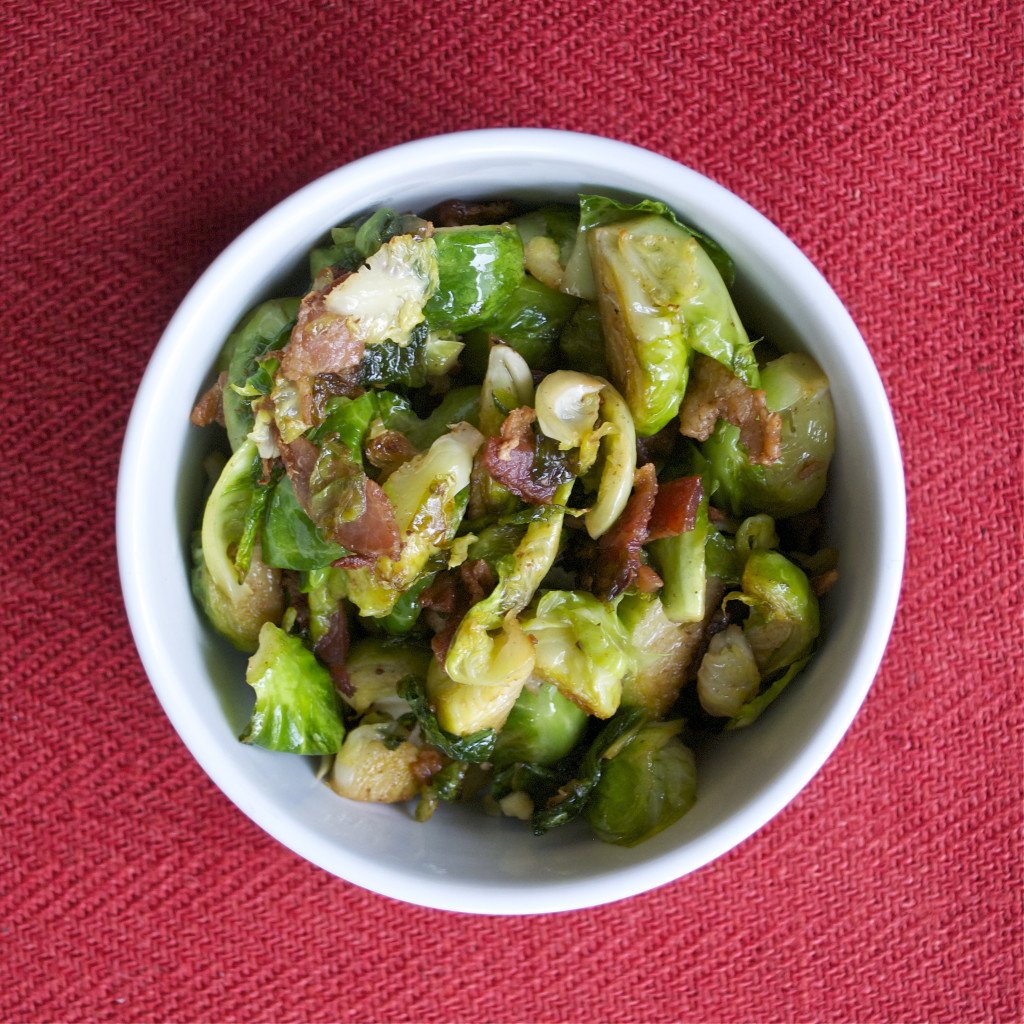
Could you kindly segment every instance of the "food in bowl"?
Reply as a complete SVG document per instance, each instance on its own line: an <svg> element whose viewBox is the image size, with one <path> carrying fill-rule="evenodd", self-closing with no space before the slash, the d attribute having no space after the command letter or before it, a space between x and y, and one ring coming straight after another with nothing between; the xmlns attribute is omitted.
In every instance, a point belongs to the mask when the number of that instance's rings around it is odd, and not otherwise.
<svg viewBox="0 0 1024 1024"><path fill-rule="evenodd" d="M813 358L751 341L729 294L733 262L715 242L687 227L663 203L583 195L571 206L448 201L419 216L381 209L344 224L310 254L311 285L303 296L262 302L242 320L223 348L217 380L195 405L195 424L223 423L232 453L211 469L212 486L194 543L193 591L213 627L250 657L245 677L257 698L242 740L274 750L323 756L326 782L343 798L381 802L417 801L416 818L430 818L440 802L476 798L493 812L528 820L538 835L582 816L600 840L632 847L677 821L697 799L694 746L710 735L751 725L807 663L819 634L818 598L836 582L836 552L820 546L820 512L836 433L828 380Z"/></svg>

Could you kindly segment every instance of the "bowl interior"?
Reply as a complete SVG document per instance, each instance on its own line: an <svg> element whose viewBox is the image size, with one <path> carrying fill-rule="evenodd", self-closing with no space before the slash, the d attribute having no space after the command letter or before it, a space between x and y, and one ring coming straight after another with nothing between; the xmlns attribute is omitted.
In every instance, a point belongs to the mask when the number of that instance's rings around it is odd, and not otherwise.
<svg viewBox="0 0 1024 1024"><path fill-rule="evenodd" d="M884 392L863 342L836 297L794 246L742 201L694 172L652 154L606 140L560 133L509 130L426 140L349 165L297 193L251 227L206 271L169 326L143 381L126 438L118 500L119 557L128 612L145 667L170 718L205 770L242 810L285 844L328 870L376 892L428 906L488 913L521 913L560 910L606 902L650 888L697 868L754 832L798 792L833 750L862 701L877 668L892 620L902 567L904 516L899 454ZM485 817L478 810L445 805L429 824L419 825L404 808L356 804L340 799L315 780L312 761L241 745L237 740L252 701L244 679L245 659L208 629L188 593L189 542L200 510L204 457L216 441L187 422L192 402L205 385L220 344L243 312L265 296L292 293L308 249L333 225L380 204L418 211L449 197L511 196L539 203L587 192L660 198L730 251L737 265L736 301L752 335L765 335L782 348L810 350L831 378L839 428L831 485L830 542L840 550L841 581L825 603L825 641L811 665L753 728L723 736L700 752L698 804L679 823L632 851L603 844L572 826L535 839L521 823Z"/></svg>

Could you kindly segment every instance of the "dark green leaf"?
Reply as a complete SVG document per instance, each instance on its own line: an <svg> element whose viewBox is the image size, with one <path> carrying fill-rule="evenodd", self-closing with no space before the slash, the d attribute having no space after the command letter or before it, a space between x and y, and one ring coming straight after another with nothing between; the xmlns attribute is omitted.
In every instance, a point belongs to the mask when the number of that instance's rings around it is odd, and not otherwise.
<svg viewBox="0 0 1024 1024"><path fill-rule="evenodd" d="M300 570L311 570L325 567L349 553L344 547L327 540L297 502L289 477L283 475L272 488L266 507L261 538L261 552L263 561L273 567Z"/></svg>
<svg viewBox="0 0 1024 1024"><path fill-rule="evenodd" d="M474 763L481 763L491 760L497 733L492 729L484 729L467 736L457 736L441 728L429 700L423 682L409 675L398 684L398 694L407 701L419 721L424 740L443 754L453 760Z"/></svg>

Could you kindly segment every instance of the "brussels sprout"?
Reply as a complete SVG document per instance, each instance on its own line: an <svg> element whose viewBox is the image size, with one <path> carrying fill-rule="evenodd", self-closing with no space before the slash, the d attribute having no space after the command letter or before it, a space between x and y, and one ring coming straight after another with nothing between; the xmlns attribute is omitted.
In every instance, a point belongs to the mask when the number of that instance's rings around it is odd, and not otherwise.
<svg viewBox="0 0 1024 1024"><path fill-rule="evenodd" d="M396 743L390 740L386 724L363 724L348 733L335 759L328 781L331 788L341 796L358 801L385 803L403 802L415 797L423 785L423 773L418 770L425 753L407 739Z"/></svg>
<svg viewBox="0 0 1024 1024"><path fill-rule="evenodd" d="M461 522L465 507L465 490L468 486L474 455L484 438L469 424L461 423L432 444L428 451L405 463L389 476L383 487L393 506L402 544L402 552L397 562L382 556L372 567L348 570L348 596L364 616L383 617L391 612L402 593L411 587L424 571L430 558L450 544Z"/></svg>
<svg viewBox="0 0 1024 1024"><path fill-rule="evenodd" d="M719 422L713 434L702 446L721 496L734 515L765 512L778 518L790 517L813 509L823 496L835 442L835 421L828 380L810 356L790 352L767 364L761 374L768 410L782 414L781 453L777 462L766 466L751 465L739 440L739 428L724 421Z"/></svg>
<svg viewBox="0 0 1024 1024"><path fill-rule="evenodd" d="M561 289L564 282L565 268L575 245L579 220L578 210L565 206L548 206L516 218L514 222L524 246L524 263L529 273L551 289Z"/></svg>
<svg viewBox="0 0 1024 1024"><path fill-rule="evenodd" d="M567 323L559 338L559 346L564 367L591 373L606 378L610 377L605 348L605 339L599 310L594 302L581 302Z"/></svg>
<svg viewBox="0 0 1024 1024"><path fill-rule="evenodd" d="M756 721L767 707L776 699L792 680L806 665L810 659L805 658L795 662L777 679L765 690L741 706L726 726L727 731L745 727Z"/></svg>
<svg viewBox="0 0 1024 1024"><path fill-rule="evenodd" d="M419 598L421 593L433 582L437 572L426 572L405 591L400 596L388 614L375 620L376 624L387 634L399 636L409 633L417 624L422 610Z"/></svg>
<svg viewBox="0 0 1024 1024"><path fill-rule="evenodd" d="M193 551L192 590L215 629L241 650L252 653L256 648L261 627L265 622L278 620L284 611L280 572L265 565L258 551L252 550L247 571L240 580L234 559L235 551L245 532L247 516L253 499L260 462L255 443L246 440L223 468L205 506L198 544Z"/></svg>
<svg viewBox="0 0 1024 1024"><path fill-rule="evenodd" d="M488 353L492 340L500 341L518 352L534 370L548 370L557 363L557 339L577 304L577 300L553 289L530 277L526 277L504 305L492 319L463 337L466 347L462 360L463 365L471 378L480 378L485 373Z"/></svg>
<svg viewBox="0 0 1024 1024"><path fill-rule="evenodd" d="M660 201L645 199L633 204L624 204L603 196L593 195L579 195L580 213L577 233L567 265L562 288L569 293L587 299L594 299L597 293L587 240L588 231L599 225L608 225L636 219L640 215L653 214L665 219L685 234L698 239L727 286L731 286L735 275L734 266L730 257L716 242L681 223L671 209Z"/></svg>
<svg viewBox="0 0 1024 1024"><path fill-rule="evenodd" d="M596 425L600 403L600 394L605 385L604 381L589 374L568 370L557 370L544 377L537 388L535 401L538 426L544 434L560 443L562 448L580 447Z"/></svg>
<svg viewBox="0 0 1024 1024"><path fill-rule="evenodd" d="M664 716L675 702L685 682L692 657L701 637L702 629L700 623L686 624L673 622L666 615L661 601L657 595L630 594L623 598L618 608L618 616L626 631L629 648L634 651L637 661L636 669L623 679L622 706L642 708L655 718Z"/></svg>
<svg viewBox="0 0 1024 1024"><path fill-rule="evenodd" d="M447 393L436 408L424 419L420 419L412 410L407 399L386 391L376 395L381 418L386 428L402 432L416 448L426 450L455 424L464 421L476 426L479 420L479 408L480 388L471 385L453 389Z"/></svg>
<svg viewBox="0 0 1024 1024"><path fill-rule="evenodd" d="M465 733L457 733L439 723L440 708L435 712L436 701L434 693L450 695L456 702L446 708L445 721L460 728L469 728L473 719L484 720L495 711L487 703L492 694L482 693L479 704L461 703L437 662L432 659L426 684L415 676L408 676L399 683L398 690L399 696L407 701L418 722L424 741L445 756L455 761L478 764L489 762L492 756L496 738L496 731L487 725Z"/></svg>
<svg viewBox="0 0 1024 1024"><path fill-rule="evenodd" d="M699 505L693 529L651 542L648 548L664 583L661 598L667 617L672 621L682 623L699 622L704 618L707 577L705 548L710 529L708 514L708 498L704 492Z"/></svg>
<svg viewBox="0 0 1024 1024"><path fill-rule="evenodd" d="M621 699L623 680L635 667L635 657L629 646L625 631L611 604L600 601L590 593L575 591L548 591L539 600L533 615L523 620L522 627L534 642L535 675L556 685L561 693L589 713L601 718L610 718L618 708Z"/></svg>
<svg viewBox="0 0 1024 1024"><path fill-rule="evenodd" d="M343 694L343 699L360 714L367 712L371 706L391 711L398 700L397 686L406 676L413 675L419 677L426 673L431 658L429 649L423 646L365 638L352 644L346 662L346 666L351 692Z"/></svg>
<svg viewBox="0 0 1024 1024"><path fill-rule="evenodd" d="M261 392L255 388L251 379L259 371L258 362L269 353L283 347L287 342L294 324L300 300L295 297L264 302L247 314L225 345L227 360L227 383L222 396L225 424L232 450L238 450L255 424L250 401L260 393L266 393L272 383L272 375L268 375Z"/></svg>
<svg viewBox="0 0 1024 1024"><path fill-rule="evenodd" d="M258 649L248 662L246 680L256 691L256 701L250 722L240 738L244 741L274 750L303 754L330 754L340 750L345 731L339 712L336 691L330 674L300 640L267 621L260 629Z"/></svg>
<svg viewBox="0 0 1024 1024"><path fill-rule="evenodd" d="M553 684L535 680L528 680L497 737L493 757L494 764L499 767L519 762L544 766L553 764L568 754L582 737L588 718L587 713L562 695Z"/></svg>
<svg viewBox="0 0 1024 1024"><path fill-rule="evenodd" d="M383 208L352 222L331 230L331 244L310 251L310 277L315 280L322 270L332 267L353 272L385 242L396 235L410 234L423 235L428 223L410 214L399 214L389 208Z"/></svg>
<svg viewBox="0 0 1024 1024"><path fill-rule="evenodd" d="M436 247L438 272L437 287L426 304L425 313L428 325L433 329L447 329L463 333L488 322L500 311L524 278L522 243L514 227L504 224L499 225L437 228L432 239Z"/></svg>
<svg viewBox="0 0 1024 1024"><path fill-rule="evenodd" d="M489 351L487 369L480 392L480 428L486 436L497 436L508 412L521 406L534 405L534 384L529 365L517 352L505 345L493 345Z"/></svg>
<svg viewBox="0 0 1024 1024"><path fill-rule="evenodd" d="M597 837L606 842L632 847L674 824L693 806L696 798L696 765L692 751L677 738L683 722L651 722L629 738L625 744L605 765L585 809L586 818Z"/></svg>
<svg viewBox="0 0 1024 1024"><path fill-rule="evenodd" d="M290 479L286 475L279 477L270 494L263 523L261 542L264 561L270 566L296 570L308 570L325 567L348 553L344 547L326 539L314 522L307 516L296 499Z"/></svg>
<svg viewBox="0 0 1024 1024"><path fill-rule="evenodd" d="M744 624L744 633L763 677L768 677L808 654L819 631L819 611L817 599L805 574L794 564L778 552L755 550L748 557L742 576L742 592L730 592L724 601L740 601L750 607L750 613Z"/></svg>
<svg viewBox="0 0 1024 1024"><path fill-rule="evenodd" d="M726 629L712 637L697 673L697 695L702 706L711 716L732 718L744 704L757 694L760 687L761 677L753 652L741 628L730 624Z"/></svg>
<svg viewBox="0 0 1024 1024"><path fill-rule="evenodd" d="M590 744L581 760L576 776L560 785L533 814L532 821L534 835L541 835L549 829L563 825L577 818L583 811L609 761L647 722L647 715L636 707L621 710L604 725Z"/></svg>
<svg viewBox="0 0 1024 1024"><path fill-rule="evenodd" d="M509 687L515 683L522 684L532 671L534 660L533 646L515 617L527 606L558 555L565 504L572 487L570 482L560 486L555 493L552 511L544 519L532 522L512 555L500 560L497 565L498 582L491 594L473 606L460 623L446 658L445 669L450 678L461 684Z"/></svg>
<svg viewBox="0 0 1024 1024"><path fill-rule="evenodd" d="M437 720L441 728L457 737L469 736L484 730L500 730L505 723L523 688L524 679L511 678L497 685L466 685L453 681L433 658L427 673L427 692L436 712Z"/></svg>
<svg viewBox="0 0 1024 1024"><path fill-rule="evenodd" d="M310 637L314 644L324 636L331 627L334 615L346 593L346 575L343 570L332 568L319 568L303 573L301 590L306 593L310 616Z"/></svg>
<svg viewBox="0 0 1024 1024"><path fill-rule="evenodd" d="M600 409L605 433L600 442L604 457L596 500L585 516L584 523L591 538L596 539L608 531L625 508L632 491L636 466L636 435L632 418L624 399L614 387L607 383L600 395Z"/></svg>

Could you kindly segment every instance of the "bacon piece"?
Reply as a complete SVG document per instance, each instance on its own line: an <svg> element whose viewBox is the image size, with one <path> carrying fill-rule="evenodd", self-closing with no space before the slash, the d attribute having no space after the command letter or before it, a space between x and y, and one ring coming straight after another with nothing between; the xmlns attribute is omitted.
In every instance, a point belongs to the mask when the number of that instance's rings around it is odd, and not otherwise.
<svg viewBox="0 0 1024 1024"><path fill-rule="evenodd" d="M811 585L813 591L817 597L821 597L829 593L839 578L837 570L833 569L822 573L811 579Z"/></svg>
<svg viewBox="0 0 1024 1024"><path fill-rule="evenodd" d="M536 439L531 426L536 417L535 411L526 405L511 411L503 421L499 437L488 439L483 449L482 464L491 477L525 502L536 505L550 504L558 484L549 480L538 480L534 477L533 470L536 451Z"/></svg>
<svg viewBox="0 0 1024 1024"><path fill-rule="evenodd" d="M664 582L650 565L641 564L637 572L636 583L637 589L643 593L653 593L664 586Z"/></svg>
<svg viewBox="0 0 1024 1024"><path fill-rule="evenodd" d="M391 501L379 484L367 478L365 485L365 509L360 517L350 522L342 524L333 531L331 538L356 555L388 558L394 561L400 557L402 545Z"/></svg>
<svg viewBox="0 0 1024 1024"><path fill-rule="evenodd" d="M191 412L190 420L194 426L205 427L215 422L223 426L225 422L223 408L223 391L227 381L227 371L222 371L212 385L200 396Z"/></svg>
<svg viewBox="0 0 1024 1024"><path fill-rule="evenodd" d="M340 606L332 613L327 630L314 645L314 653L328 669L337 690L350 697L354 692L348 675L346 666L349 649L349 634L347 618L344 609Z"/></svg>
<svg viewBox="0 0 1024 1024"><path fill-rule="evenodd" d="M287 379L296 382L323 374L335 374L344 378L361 364L364 352L364 342L352 334L347 318L326 310L326 297L331 290L348 276L347 271L336 276L329 270L318 275L313 289L304 296L300 303L295 326L281 357L280 372Z"/></svg>
<svg viewBox="0 0 1024 1024"><path fill-rule="evenodd" d="M654 461L662 461L668 458L672 452L678 433L678 429L674 423L669 423L665 428L648 437L636 437L637 465L641 466Z"/></svg>
<svg viewBox="0 0 1024 1024"><path fill-rule="evenodd" d="M770 465L780 457L781 416L767 409L764 392L750 388L717 361L698 355L694 373L687 388L680 413L680 431L687 436L703 442L710 437L719 419L724 419L740 428L740 441L746 449L750 464Z"/></svg>
<svg viewBox="0 0 1024 1024"><path fill-rule="evenodd" d="M694 529L697 513L703 494L702 482L698 475L679 478L659 485L653 509L648 525L647 540L651 541L677 535Z"/></svg>
<svg viewBox="0 0 1024 1024"><path fill-rule="evenodd" d="M503 223L513 215L515 208L511 201L467 201L455 199L450 199L439 203L425 214L425 218L438 227L450 227L470 225L483 225Z"/></svg>
<svg viewBox="0 0 1024 1024"><path fill-rule="evenodd" d="M365 507L362 515L356 519L333 528L329 535L330 539L347 548L351 555L337 561L339 566L349 568L362 567L383 556L397 561L401 553L401 541L391 501L378 483L368 478L365 482ZM281 456L298 502L307 515L311 516L309 483L311 474L320 454L319 449L303 436L288 444L281 444ZM360 561L347 561L351 556L359 556Z"/></svg>
<svg viewBox="0 0 1024 1024"><path fill-rule="evenodd" d="M281 458L298 502L308 516L310 513L310 500L309 481L319 455L319 450L307 438L300 436L288 444L280 443Z"/></svg>
<svg viewBox="0 0 1024 1024"><path fill-rule="evenodd" d="M406 462L418 455L419 451L403 433L393 430L386 430L368 440L365 445L366 458L373 466L381 470L384 478Z"/></svg>
<svg viewBox="0 0 1024 1024"><path fill-rule="evenodd" d="M646 541L648 525L654 506L658 487L653 464L647 464L636 471L633 492L623 511L612 527L598 540L595 579L595 592L600 597L609 601L625 590L637 580L642 564L640 554L642 546Z"/></svg>
<svg viewBox="0 0 1024 1024"><path fill-rule="evenodd" d="M440 573L431 584L420 595L421 606L433 613L429 621L436 632L430 643L436 659L443 668L447 654L461 621L473 605L484 598L494 587L496 579L488 563L480 558L462 563L457 570Z"/></svg>

